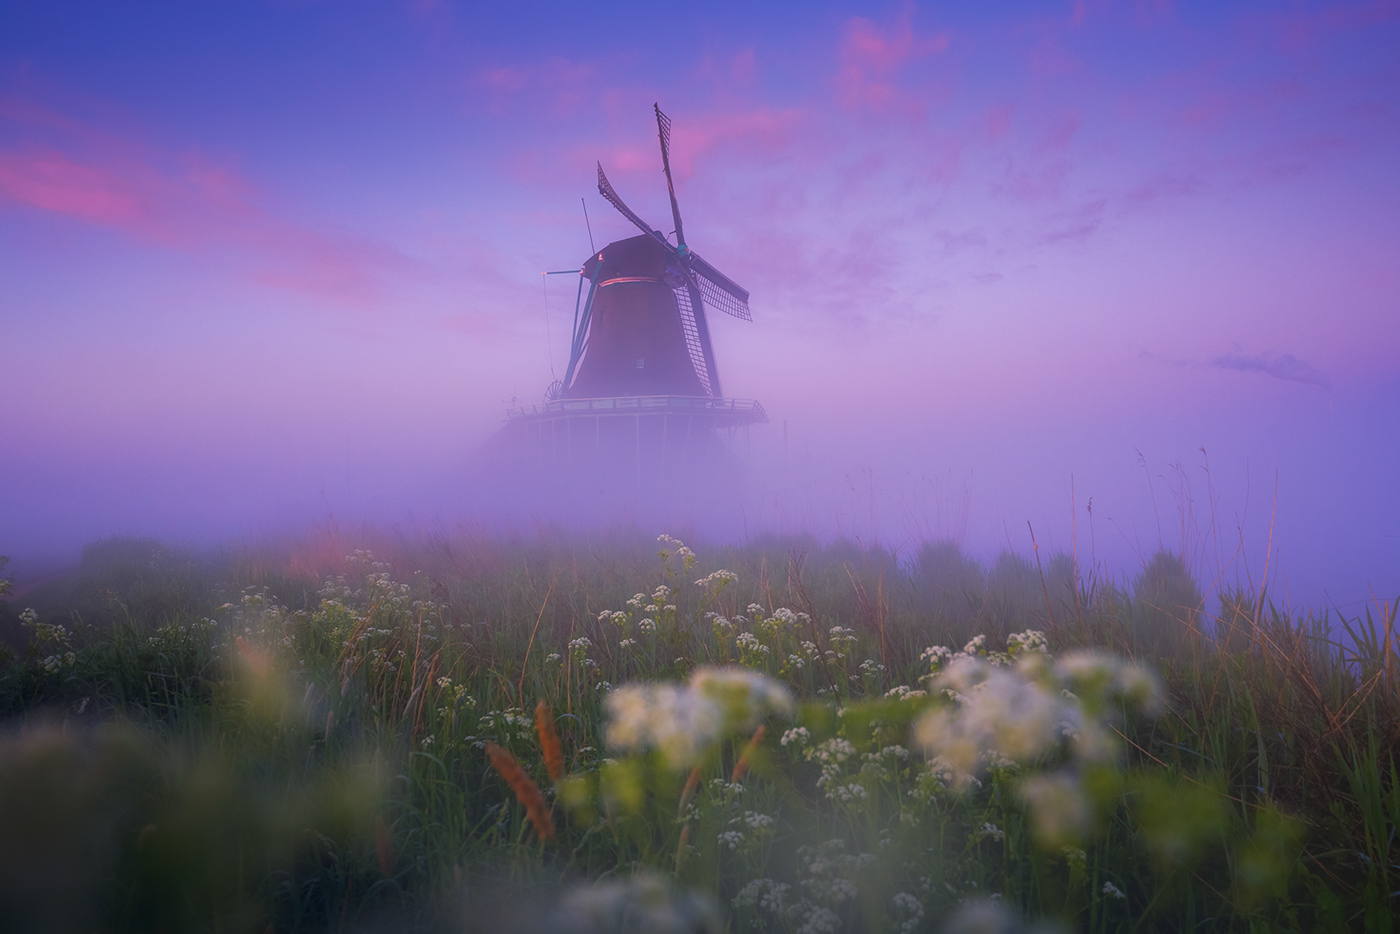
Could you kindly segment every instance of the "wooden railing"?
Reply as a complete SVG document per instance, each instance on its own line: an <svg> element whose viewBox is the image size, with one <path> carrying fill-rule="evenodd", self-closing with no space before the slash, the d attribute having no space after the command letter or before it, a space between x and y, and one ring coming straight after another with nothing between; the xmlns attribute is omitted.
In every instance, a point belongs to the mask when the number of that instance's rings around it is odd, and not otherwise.
<svg viewBox="0 0 1400 934"><path fill-rule="evenodd" d="M507 409L508 420L555 417L576 414L583 415L636 414L708 414L722 417L726 416L748 423L761 423L767 421L766 413L760 403L754 400L726 398L658 395L654 396L626 396L574 399L558 399L543 404Z"/></svg>

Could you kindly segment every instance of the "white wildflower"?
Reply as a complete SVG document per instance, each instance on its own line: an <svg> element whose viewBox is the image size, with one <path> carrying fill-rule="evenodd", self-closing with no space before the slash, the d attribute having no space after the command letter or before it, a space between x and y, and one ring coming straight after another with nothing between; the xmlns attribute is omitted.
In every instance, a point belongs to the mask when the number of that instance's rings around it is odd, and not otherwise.
<svg viewBox="0 0 1400 934"><path fill-rule="evenodd" d="M840 930L841 924L839 916L827 908L817 907L806 915L802 923L797 929L797 934L833 934Z"/></svg>
<svg viewBox="0 0 1400 934"><path fill-rule="evenodd" d="M922 651L920 657L921 661L929 665L930 669L935 672L939 671L953 656L952 650L944 646L930 646Z"/></svg>
<svg viewBox="0 0 1400 934"><path fill-rule="evenodd" d="M898 931L902 934L910 934L918 928L924 917L924 910L922 902L911 893L899 892L892 897L893 912L899 923Z"/></svg>
<svg viewBox="0 0 1400 934"><path fill-rule="evenodd" d="M738 909L752 909L772 913L781 913L784 909L786 900L791 890L789 885L775 882L765 877L750 882L741 889L732 901L732 905Z"/></svg>
<svg viewBox="0 0 1400 934"><path fill-rule="evenodd" d="M729 830L719 834L717 838L717 842L721 847L725 847L732 851L737 849L744 839L743 833L736 830Z"/></svg>
<svg viewBox="0 0 1400 934"><path fill-rule="evenodd" d="M798 726L788 729L783 734L780 740L780 744L785 747L794 742L800 746L805 746L809 743L811 738L808 728Z"/></svg>
<svg viewBox="0 0 1400 934"><path fill-rule="evenodd" d="M856 752L854 746L844 738L836 737L825 741L813 749L807 749L803 756L810 761L815 761L819 763L842 763Z"/></svg>
<svg viewBox="0 0 1400 934"><path fill-rule="evenodd" d="M1025 630L1027 631L1012 634L1007 637L1007 653L1014 658L1027 653L1037 653L1044 654L1048 653L1048 640L1044 632L1037 630Z"/></svg>
<svg viewBox="0 0 1400 934"><path fill-rule="evenodd" d="M866 800L870 795L863 785L856 782L849 782L844 784L832 785L826 789L826 795L829 799L849 803Z"/></svg>
<svg viewBox="0 0 1400 934"><path fill-rule="evenodd" d="M752 811L746 811L743 819L745 824L754 829L761 830L772 828L775 823L774 818L768 815Z"/></svg>

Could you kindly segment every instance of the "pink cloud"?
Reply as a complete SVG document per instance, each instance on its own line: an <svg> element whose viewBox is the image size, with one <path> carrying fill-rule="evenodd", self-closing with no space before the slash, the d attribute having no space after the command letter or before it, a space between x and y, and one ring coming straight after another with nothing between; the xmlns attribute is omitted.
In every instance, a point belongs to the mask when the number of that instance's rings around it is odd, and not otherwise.
<svg viewBox="0 0 1400 934"><path fill-rule="evenodd" d="M697 161L719 148L733 148L750 155L767 158L789 150L797 140L799 131L808 122L807 113L795 108L777 110L762 108L753 110L717 111L698 113L672 113L671 164L675 177L682 180L693 175ZM575 159L584 162L601 161L607 173L654 172L659 166L659 150L654 131L644 140L633 140L626 144L601 148L593 144L575 147Z"/></svg>
<svg viewBox="0 0 1400 934"><path fill-rule="evenodd" d="M406 0L405 5L412 17L421 20L430 20L436 17L451 15L452 6L445 0Z"/></svg>
<svg viewBox="0 0 1400 934"><path fill-rule="evenodd" d="M1318 133L1281 140L1264 147L1251 158L1245 167L1251 177L1269 181L1298 176L1313 170L1322 162L1350 149L1347 141L1335 135Z"/></svg>
<svg viewBox="0 0 1400 934"><path fill-rule="evenodd" d="M1099 198L1079 205L1069 210L1055 213L1049 217L1050 228L1040 236L1040 243L1053 244L1087 239L1095 233L1103 223L1108 204L1107 199Z"/></svg>
<svg viewBox="0 0 1400 934"><path fill-rule="evenodd" d="M60 153L49 149L28 152L0 151L0 196L16 202L110 226L132 226L144 221L144 207L129 185L101 170L76 164Z"/></svg>
<svg viewBox="0 0 1400 934"><path fill-rule="evenodd" d="M840 66L836 83L840 101L846 108L880 111L888 110L901 100L897 74L903 66L918 59L944 52L950 45L950 36L945 32L930 36L918 36L913 29L911 12L907 7L891 28L884 30L868 19L854 18L847 23L840 47Z"/></svg>
<svg viewBox="0 0 1400 934"><path fill-rule="evenodd" d="M1058 37L1059 27L1043 29L1039 39L1029 53L1028 63L1032 76L1040 79L1078 74L1084 70L1084 65L1061 44Z"/></svg>
<svg viewBox="0 0 1400 934"><path fill-rule="evenodd" d="M1081 120L1077 113L1071 112L1063 114L1052 123L1041 136L1037 149L1040 154L1048 154L1061 152L1067 148L1080 127Z"/></svg>
<svg viewBox="0 0 1400 934"><path fill-rule="evenodd" d="M1256 85L1227 90L1216 86L1219 79L1213 66L1203 70L1194 78L1201 83L1195 90L1195 96L1183 105L1178 112L1178 119L1184 124L1210 130L1216 130L1232 126L1245 116L1255 117L1295 105L1306 97L1307 89L1301 81L1291 78L1280 79Z"/></svg>
<svg viewBox="0 0 1400 934"><path fill-rule="evenodd" d="M1173 18L1175 10L1174 0L1135 0L1133 7L1135 19L1139 26L1149 27Z"/></svg>
<svg viewBox="0 0 1400 934"><path fill-rule="evenodd" d="M963 148L962 141L954 137L928 140L924 155L925 176L928 181L938 183L952 182L958 175L961 167Z"/></svg>
<svg viewBox="0 0 1400 934"><path fill-rule="evenodd" d="M1129 189L1123 196L1123 203L1130 210L1169 200L1195 196L1205 187L1201 179L1193 175L1175 175L1167 174L1151 177Z"/></svg>
<svg viewBox="0 0 1400 934"><path fill-rule="evenodd" d="M316 230L281 216L265 207L268 198L234 168L198 153L165 151L135 139L103 131L22 101L0 100L0 117L15 142L0 146L0 209L40 211L111 230L166 249L211 251L240 258L251 280L341 303L371 304L380 296L383 275L405 266L405 259L387 246L350 235Z"/></svg>
<svg viewBox="0 0 1400 934"><path fill-rule="evenodd" d="M532 99L543 98L546 106L552 113L565 113L576 109L597 96L597 69L592 63L571 61L560 56L524 64L499 65L482 69L472 75L470 84L488 91L489 105L494 112L501 113L516 105L522 96Z"/></svg>
<svg viewBox="0 0 1400 934"><path fill-rule="evenodd" d="M758 75L757 53L752 45L735 52L706 52L693 70L694 75L712 85L718 90L733 90L752 88Z"/></svg>
<svg viewBox="0 0 1400 934"><path fill-rule="evenodd" d="M694 160L721 146L736 145L760 154L772 154L783 149L793 141L795 131L804 121L804 113L794 108L780 110L760 109L745 111L722 111L696 115L674 125L673 148L675 155L674 168L684 176L694 171Z"/></svg>
<svg viewBox="0 0 1400 934"><path fill-rule="evenodd" d="M1114 0L1072 0L1068 24L1073 27L1083 26L1092 18L1098 23L1124 20L1123 4ZM1131 11L1133 24L1140 28L1151 28L1172 18L1175 12L1175 0L1132 0Z"/></svg>
<svg viewBox="0 0 1400 934"><path fill-rule="evenodd" d="M1033 202L1053 198L1059 195L1069 172L1069 163L1062 159L1048 160L1035 160L1028 164L1013 162L1009 163L1001 180L993 186L994 190L1022 202Z"/></svg>
<svg viewBox="0 0 1400 934"><path fill-rule="evenodd" d="M1263 26L1276 37L1279 47L1287 51L1299 52L1309 49L1330 34L1366 28L1400 19L1400 0L1367 0L1359 3L1336 3L1315 11L1296 8L1266 15Z"/></svg>
<svg viewBox="0 0 1400 934"><path fill-rule="evenodd" d="M998 140L1005 136L1010 127L1013 110L1013 106L1009 104L1003 104L988 109L985 116L987 137L991 140Z"/></svg>
<svg viewBox="0 0 1400 934"><path fill-rule="evenodd" d="M757 73L755 51L751 46L734 55L731 60L730 67L730 78L737 85L748 85L752 83Z"/></svg>

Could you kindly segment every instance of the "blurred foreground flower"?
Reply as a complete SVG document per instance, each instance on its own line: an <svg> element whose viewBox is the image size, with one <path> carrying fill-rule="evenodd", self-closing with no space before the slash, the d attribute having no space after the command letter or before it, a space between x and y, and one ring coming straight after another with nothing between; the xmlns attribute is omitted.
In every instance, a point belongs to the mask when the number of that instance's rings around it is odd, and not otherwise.
<svg viewBox="0 0 1400 934"><path fill-rule="evenodd" d="M1085 761L1110 761L1118 750L1111 737L1110 712L1131 707L1145 713L1156 712L1161 692L1152 674L1126 661L1096 652L1076 651L1054 661L1040 651L1024 654L1007 667L967 654L954 659L943 672L932 678L932 688L955 702L954 706L931 709L915 724L915 740L961 775L974 776L982 766L992 764L1024 764L1067 743L1072 758Z"/></svg>
<svg viewBox="0 0 1400 934"><path fill-rule="evenodd" d="M796 708L788 688L758 672L741 668L704 667L696 669L685 684L629 684L612 691L607 700L609 719L606 738L610 749L625 753L655 749L661 752L669 766L678 770L695 765L717 741L735 733L752 731L770 715L790 717Z"/></svg>
<svg viewBox="0 0 1400 934"><path fill-rule="evenodd" d="M576 888L564 896L551 926L553 930L575 934L705 934L723 930L718 910L711 899L699 893L677 887L664 875L653 872L642 872L625 879L604 881Z"/></svg>
<svg viewBox="0 0 1400 934"><path fill-rule="evenodd" d="M1017 793L1029 809L1039 840L1055 848L1081 838L1093 819L1095 802L1108 788L1090 777L1111 774L1119 749L1114 734L1114 717L1122 710L1155 713L1160 702L1160 688L1154 676L1130 662L1099 652L1075 651L1053 660L1040 645L1019 644L1013 661L960 653L931 679L931 687L954 703L927 711L915 724L914 739L952 777L953 785L967 789L984 767L1024 767L1058 753L1059 769L1021 778Z"/></svg>

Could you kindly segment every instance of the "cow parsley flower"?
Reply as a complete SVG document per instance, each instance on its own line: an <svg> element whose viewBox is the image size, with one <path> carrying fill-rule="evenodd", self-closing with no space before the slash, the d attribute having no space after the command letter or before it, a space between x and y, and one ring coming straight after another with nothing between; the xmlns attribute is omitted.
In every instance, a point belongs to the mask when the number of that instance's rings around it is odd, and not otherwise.
<svg viewBox="0 0 1400 934"><path fill-rule="evenodd" d="M773 715L791 716L795 706L788 688L761 674L748 669L703 667L696 669L685 684L627 684L612 691L607 698L609 721L606 732L608 745L616 751L629 752L657 749L671 766L678 769L694 765L719 739L736 732L750 732L763 720Z"/></svg>

